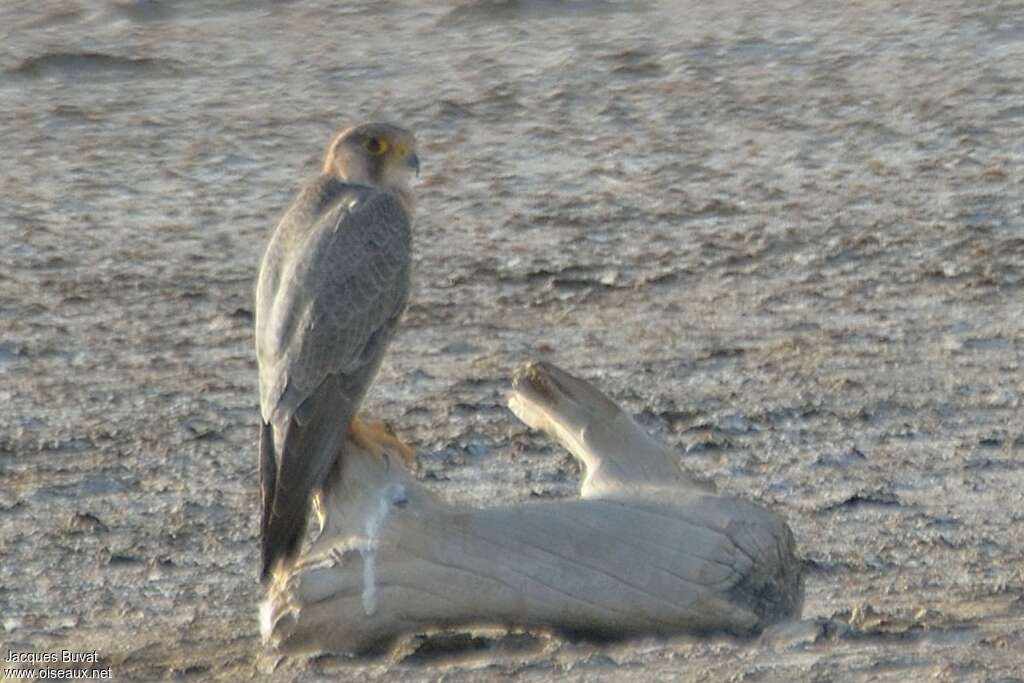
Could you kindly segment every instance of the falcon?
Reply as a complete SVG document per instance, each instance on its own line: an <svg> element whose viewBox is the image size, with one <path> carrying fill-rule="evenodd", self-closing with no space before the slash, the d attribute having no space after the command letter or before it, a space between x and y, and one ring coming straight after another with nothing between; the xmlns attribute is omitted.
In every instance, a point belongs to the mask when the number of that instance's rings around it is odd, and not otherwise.
<svg viewBox="0 0 1024 683"><path fill-rule="evenodd" d="M386 440L379 427L354 419L409 299L413 198L408 182L420 171L414 134L390 123L367 123L340 131L329 143L321 173L303 187L275 229L262 260L256 288L255 338L260 394L261 582L266 583L278 567L293 562L304 538L311 499L319 490L348 435L359 443Z"/></svg>

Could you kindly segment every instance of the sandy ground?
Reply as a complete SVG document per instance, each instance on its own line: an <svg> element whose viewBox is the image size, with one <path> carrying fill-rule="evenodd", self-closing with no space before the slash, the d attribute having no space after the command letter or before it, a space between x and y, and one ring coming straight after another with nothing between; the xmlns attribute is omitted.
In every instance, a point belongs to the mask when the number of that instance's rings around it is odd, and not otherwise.
<svg viewBox="0 0 1024 683"><path fill-rule="evenodd" d="M6 3L0 9L0 140L0 614L3 644L18 651L95 650L117 679L486 680L513 674L523 680L1008 681L1024 676L1024 444L1021 397L1024 235L1024 2L903 2L621 3L608 1L400 2L83 2ZM572 494L578 473L568 456L517 423L503 405L510 371L528 358L545 357L596 382L680 452L687 468L787 516L806 560L806 620L753 641L670 639L597 646L541 637L415 642L393 658L277 662L261 655L256 616L256 376L251 337L253 280L268 233L336 126L370 117L396 120L418 131L422 145L414 300L366 406L420 451L417 475L446 497L484 504Z"/></svg>

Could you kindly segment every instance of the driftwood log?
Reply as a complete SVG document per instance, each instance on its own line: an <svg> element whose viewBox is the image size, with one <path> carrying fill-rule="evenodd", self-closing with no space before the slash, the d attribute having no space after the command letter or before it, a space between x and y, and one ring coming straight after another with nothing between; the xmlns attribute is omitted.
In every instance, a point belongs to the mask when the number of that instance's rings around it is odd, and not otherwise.
<svg viewBox="0 0 1024 683"><path fill-rule="evenodd" d="M380 444L385 458L349 442L315 507L323 528L318 538L291 569L275 578L260 612L264 641L280 652L361 652L404 635L455 628L512 627L553 631L581 637L618 638L649 634L725 632L751 636L770 623L799 617L804 589L791 531L779 516L752 503L716 493L713 486L695 481L681 470L677 455L648 436L624 411L590 384L548 364L535 363L516 374L509 406L522 421L557 440L584 464L585 472L579 498L481 509L447 505L409 477L393 444Z"/></svg>

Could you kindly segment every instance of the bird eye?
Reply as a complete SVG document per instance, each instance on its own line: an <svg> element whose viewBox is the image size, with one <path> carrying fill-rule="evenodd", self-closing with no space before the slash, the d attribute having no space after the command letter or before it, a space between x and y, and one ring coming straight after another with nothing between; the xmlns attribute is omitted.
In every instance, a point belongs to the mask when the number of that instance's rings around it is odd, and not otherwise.
<svg viewBox="0 0 1024 683"><path fill-rule="evenodd" d="M375 155L380 155L386 152L388 148L388 143L381 138L373 137L366 141L365 146L366 150Z"/></svg>

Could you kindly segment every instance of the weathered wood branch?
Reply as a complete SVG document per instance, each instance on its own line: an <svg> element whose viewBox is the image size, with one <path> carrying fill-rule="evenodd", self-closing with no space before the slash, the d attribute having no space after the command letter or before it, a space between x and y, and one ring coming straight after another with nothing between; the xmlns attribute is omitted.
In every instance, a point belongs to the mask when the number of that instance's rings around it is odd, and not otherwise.
<svg viewBox="0 0 1024 683"><path fill-rule="evenodd" d="M591 385L551 365L533 364L516 375L510 406L524 422L551 435L584 464L586 472L578 499L478 509L446 505L409 477L396 457L378 458L350 441L317 506L323 532L295 566L275 579L262 610L264 639L281 652L359 652L405 634L449 628L500 626L553 630L582 636L615 637L649 634L724 632L753 635L767 624L800 616L803 587L793 536L782 518L751 503L715 493L712 486L696 482L679 468L677 455L648 436L626 413Z"/></svg>

